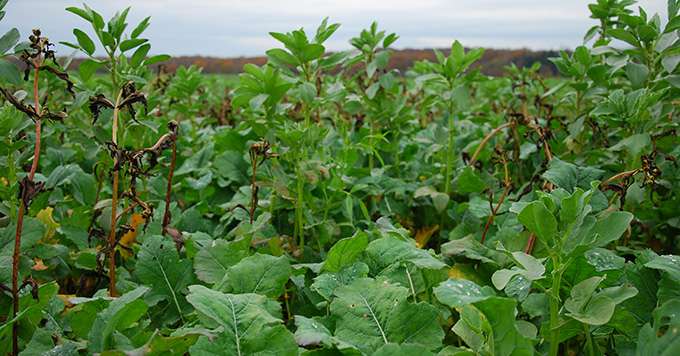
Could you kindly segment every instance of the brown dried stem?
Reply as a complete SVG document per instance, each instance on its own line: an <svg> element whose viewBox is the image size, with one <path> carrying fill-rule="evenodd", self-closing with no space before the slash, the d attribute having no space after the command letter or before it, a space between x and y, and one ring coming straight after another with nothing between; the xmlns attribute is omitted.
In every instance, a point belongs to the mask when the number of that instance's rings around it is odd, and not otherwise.
<svg viewBox="0 0 680 356"><path fill-rule="evenodd" d="M493 136L497 134L504 129L514 124L512 122L508 122L499 126L488 133L483 139L475 151L468 164L473 167L480 153L483 148Z"/></svg>
<svg viewBox="0 0 680 356"><path fill-rule="evenodd" d="M115 268L116 270L115 258L117 214L119 179L119 172L120 168L119 162L114 162L114 165L112 173L113 177L111 205L111 222L108 240L109 278L109 295L113 297L117 296L116 286L115 285L116 281ZM118 128L119 104L123 94L123 89L118 94L113 111L112 136L112 141L116 146L118 141L117 136ZM113 161L118 159L116 156Z"/></svg>

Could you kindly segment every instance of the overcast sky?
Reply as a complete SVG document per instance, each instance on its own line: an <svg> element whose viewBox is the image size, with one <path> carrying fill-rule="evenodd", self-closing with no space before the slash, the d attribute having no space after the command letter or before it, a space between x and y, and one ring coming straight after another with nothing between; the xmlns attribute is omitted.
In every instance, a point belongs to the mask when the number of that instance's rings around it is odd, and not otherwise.
<svg viewBox="0 0 680 356"><path fill-rule="evenodd" d="M267 33L271 31L283 32L302 27L312 34L323 17L330 16L331 22L338 22L343 25L326 44L332 50L349 49L348 40L376 19L382 29L401 35L394 46L398 48L447 47L456 38L466 46L504 48L557 49L572 48L580 44L584 33L594 24L586 5L596 0L338 0L334 1L304 0L88 0L88 4L107 18L123 7L133 6L129 16L133 28L138 21L147 16L152 16L151 25L145 34L151 41L153 53L167 53L173 55L201 55L226 57L260 55L267 49L278 45ZM82 19L64 10L67 6L78 6L81 2L64 0L9 0L5 17L0 23L0 32L4 33L8 28L17 27L25 37L32 28L39 26L52 41L75 41L71 31L75 26L90 32ZM650 13L659 13L665 21L666 0L642 0L637 2ZM56 50L63 55L71 52L60 45Z"/></svg>

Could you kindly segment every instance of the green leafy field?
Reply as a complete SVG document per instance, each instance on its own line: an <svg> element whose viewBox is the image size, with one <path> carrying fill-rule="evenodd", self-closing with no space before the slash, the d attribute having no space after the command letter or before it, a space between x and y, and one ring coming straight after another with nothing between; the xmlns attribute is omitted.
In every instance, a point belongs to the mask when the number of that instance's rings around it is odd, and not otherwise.
<svg viewBox="0 0 680 356"><path fill-rule="evenodd" d="M88 59L72 69L38 29L27 35L11 29L0 40L0 354L210 355L680 355L680 183L678 117L680 86L680 0L668 0L668 19L647 13L629 0L599 0L588 7L597 25L586 33L583 45L552 60L563 76L542 79L537 67L508 67L504 77L484 77L475 64L484 50L465 48L457 41L434 62L417 62L406 73L390 69L390 48L399 38L374 24L351 40L352 51L329 53L323 45L340 26L325 19L316 30L271 34L281 45L266 52L269 62L263 66L246 65L238 79L203 74L195 66L168 73L156 67L170 57L153 55L144 31L152 22L127 23L128 8L107 20L88 6L66 8L82 25L71 38L57 39Z"/></svg>

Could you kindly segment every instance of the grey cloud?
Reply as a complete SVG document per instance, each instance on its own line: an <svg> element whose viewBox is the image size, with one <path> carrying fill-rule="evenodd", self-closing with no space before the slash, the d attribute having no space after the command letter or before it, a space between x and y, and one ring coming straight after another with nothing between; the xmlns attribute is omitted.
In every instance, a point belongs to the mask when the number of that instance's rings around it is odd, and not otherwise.
<svg viewBox="0 0 680 356"><path fill-rule="evenodd" d="M225 1L221 0L141 0L133 1L111 0L89 0L88 4L107 16L126 6L132 6L130 21L135 23L148 15L152 15L152 24L146 34L153 46L152 52L179 55L204 55L223 56L260 55L267 48L277 45L268 35L268 31L286 31L301 27L311 32L323 17L330 16L332 20L343 24L329 45L333 50L349 48L348 40L376 19L384 29L401 35L396 47L419 48L461 39L469 46L545 48L550 49L572 47L580 44L583 33L594 23L588 16L587 4L595 0L461 0L457 1L435 0L345 0L341 1L303 0L294 1L262 0ZM3 26L18 28L22 34L27 34L33 26L39 25L53 41L73 41L72 27L87 29L82 19L63 10L68 6L79 6L79 2L63 0L10 0ZM665 12L665 0L644 0L639 3L650 12ZM59 46L60 53L68 53L68 49Z"/></svg>

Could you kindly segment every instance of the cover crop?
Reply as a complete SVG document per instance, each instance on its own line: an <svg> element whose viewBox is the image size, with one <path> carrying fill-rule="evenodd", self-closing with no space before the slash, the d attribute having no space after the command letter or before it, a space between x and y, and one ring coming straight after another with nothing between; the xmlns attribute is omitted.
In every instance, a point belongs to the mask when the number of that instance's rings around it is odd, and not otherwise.
<svg viewBox="0 0 680 356"><path fill-rule="evenodd" d="M128 7L107 20L89 6L66 8L86 29L73 29L74 39L63 39L83 60L75 67L69 57L56 57L48 35L36 29L27 35L11 28L0 41L0 354L213 355L555 355L577 354L680 355L680 259L678 255L680 179L677 103L680 96L680 1L668 0L668 18L648 13L628 0L599 0L588 7L597 24L587 32L582 45L551 60L562 76L548 79L538 75L540 66L507 66L505 77L485 77L477 64L484 50L466 48L456 40L448 51L435 51L436 62L420 61L403 73L390 68L391 47L399 37L372 24L350 41L352 51L328 52L325 44L341 26L324 19L314 33L302 29L270 34L280 45L266 52L268 60L262 67L247 63L237 80L206 74L193 65L168 73L161 64L170 57L153 54L143 32L152 24L149 17L134 25L127 22Z"/></svg>

